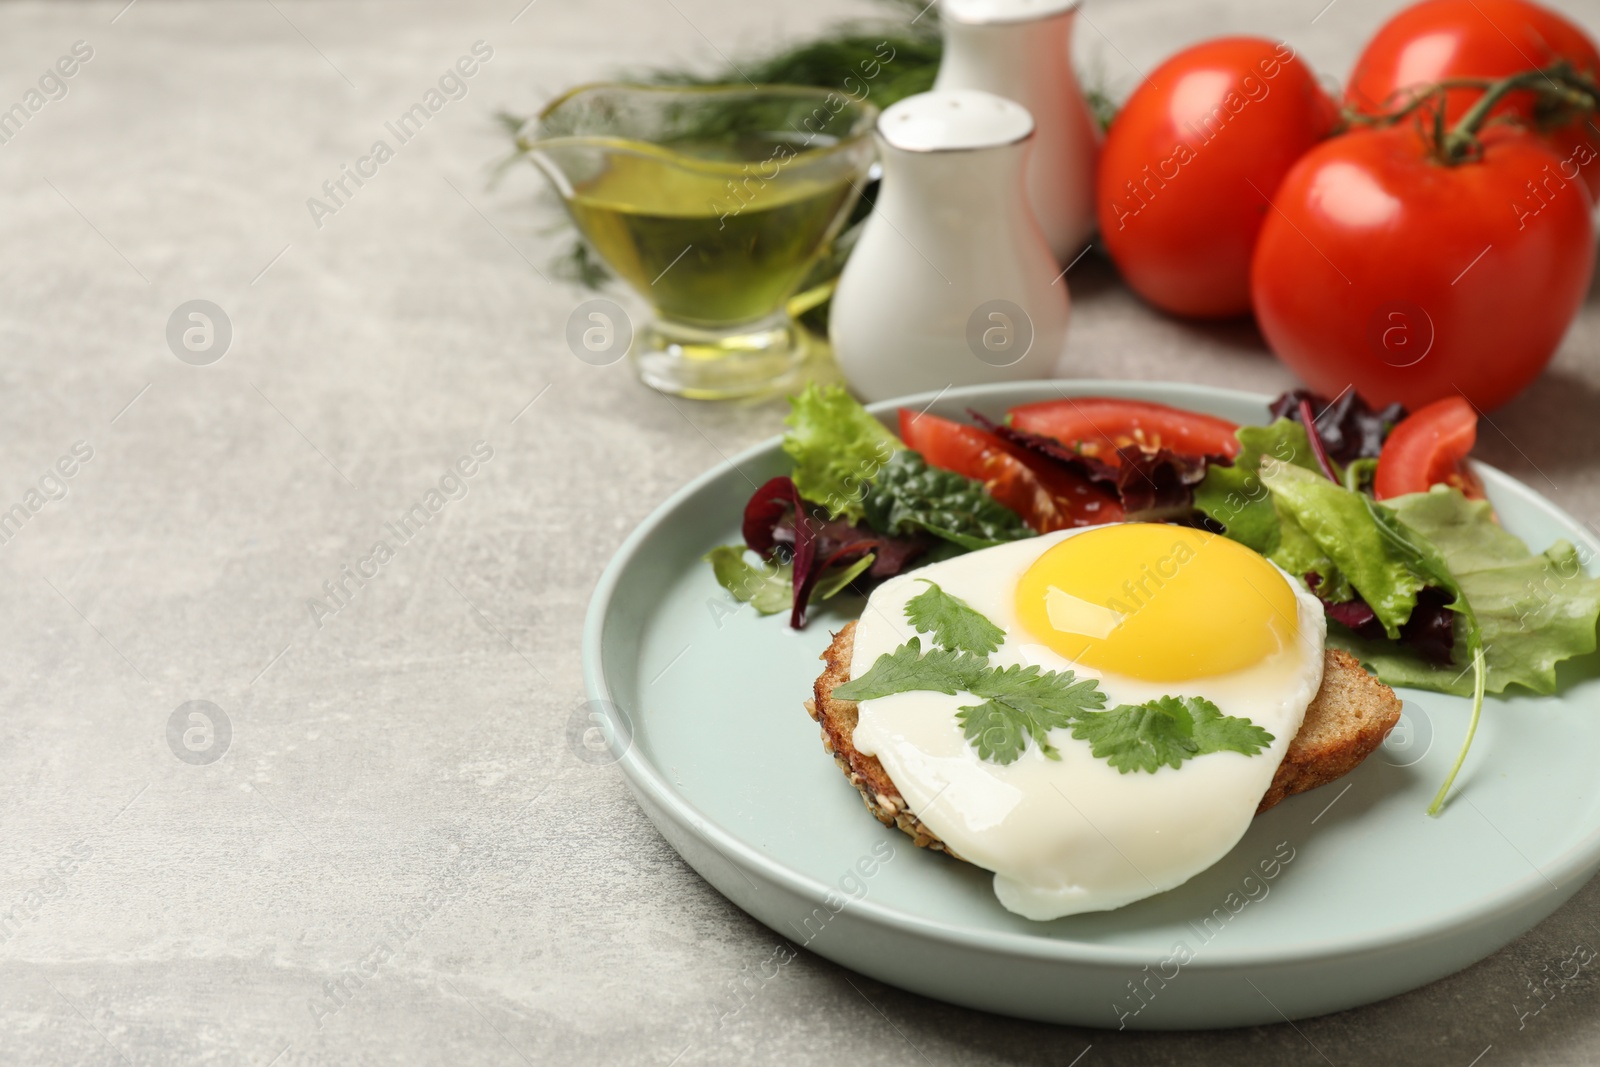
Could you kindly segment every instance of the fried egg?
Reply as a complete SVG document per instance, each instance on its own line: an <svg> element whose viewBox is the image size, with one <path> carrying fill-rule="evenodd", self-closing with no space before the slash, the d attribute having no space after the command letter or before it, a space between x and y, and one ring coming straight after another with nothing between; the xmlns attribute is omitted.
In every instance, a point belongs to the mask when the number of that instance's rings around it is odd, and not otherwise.
<svg viewBox="0 0 1600 1067"><path fill-rule="evenodd" d="M917 817L961 858L994 872L994 892L1005 908L1035 921L1116 908L1175 887L1219 861L1241 839L1322 681L1325 622L1320 603L1267 559L1233 541L1199 530L1153 523L1126 523L1069 530L973 552L896 577L873 591L855 631L851 676L860 677L882 656L919 635L907 618L906 603L934 583L980 612L1005 632L991 666L1030 665L1097 680L1108 709L1169 696L1204 697L1225 715L1248 719L1273 737L1257 756L1225 750L1194 756L1176 767L1121 773L1065 728L1049 731L1058 761L1032 743L1009 765L982 759L963 734L957 710L977 702L972 695L913 691L860 702L854 745L879 759Z"/></svg>

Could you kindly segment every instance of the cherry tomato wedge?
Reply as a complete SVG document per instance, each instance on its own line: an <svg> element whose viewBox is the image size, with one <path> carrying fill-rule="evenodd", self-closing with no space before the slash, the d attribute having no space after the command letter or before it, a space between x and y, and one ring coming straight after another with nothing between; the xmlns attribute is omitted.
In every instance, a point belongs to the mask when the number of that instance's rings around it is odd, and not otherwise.
<svg viewBox="0 0 1600 1067"><path fill-rule="evenodd" d="M997 501L1018 513L1029 527L1041 533L1065 528L1121 521L1125 515L1119 501L1083 477L1038 458L982 429L902 408L899 413L900 436L907 446L920 453L929 464L981 482Z"/></svg>
<svg viewBox="0 0 1600 1067"><path fill-rule="evenodd" d="M1475 500L1483 497L1481 486L1464 466L1463 461L1475 443L1478 417L1476 411L1466 399L1458 395L1436 401L1416 411L1396 426L1382 448L1374 478L1374 495L1380 500L1415 492L1422 492L1437 484L1453 485Z"/></svg>
<svg viewBox="0 0 1600 1067"><path fill-rule="evenodd" d="M1240 447L1235 433L1237 425L1226 420L1150 402L1112 398L1084 397L1025 404L1009 411L1011 424L1019 430L1049 436L1090 456L1116 465L1118 447L1136 446L1151 451L1162 448L1185 455L1237 455Z"/></svg>

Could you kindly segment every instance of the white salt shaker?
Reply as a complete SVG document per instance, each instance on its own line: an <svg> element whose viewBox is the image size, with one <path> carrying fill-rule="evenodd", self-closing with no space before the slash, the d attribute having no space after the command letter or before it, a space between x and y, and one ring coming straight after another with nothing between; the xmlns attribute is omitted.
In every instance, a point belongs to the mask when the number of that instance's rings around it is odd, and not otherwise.
<svg viewBox="0 0 1600 1067"><path fill-rule="evenodd" d="M883 174L876 202L840 278L830 311L830 337L842 372L853 389L868 401L948 387L1051 376L1064 344L1070 312L1066 283L1028 204L1023 175L1034 127L1028 110L1013 101L977 90L925 92L900 101L880 115L877 132Z"/></svg>
<svg viewBox="0 0 1600 1067"><path fill-rule="evenodd" d="M1055 256L1062 265L1071 262L1088 244L1095 226L1093 195L1101 132L1084 96L1071 62L1071 38L1081 0L941 0L941 21L944 28L944 51L935 89L979 89L1016 101L1028 109L1035 120L1036 136L1028 173L1029 200Z"/></svg>

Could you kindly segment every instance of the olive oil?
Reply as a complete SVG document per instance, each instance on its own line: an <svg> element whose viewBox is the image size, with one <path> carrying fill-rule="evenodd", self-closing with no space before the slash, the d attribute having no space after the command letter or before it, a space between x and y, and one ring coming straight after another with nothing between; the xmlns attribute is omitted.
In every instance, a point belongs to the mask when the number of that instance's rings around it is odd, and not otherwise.
<svg viewBox="0 0 1600 1067"><path fill-rule="evenodd" d="M780 142L758 142L670 148L703 162L694 168L624 151L612 155L599 175L575 185L567 205L579 229L604 260L667 319L691 325L716 328L759 321L776 313L822 250L856 191L846 174L815 175L785 172L784 161L794 156Z"/></svg>

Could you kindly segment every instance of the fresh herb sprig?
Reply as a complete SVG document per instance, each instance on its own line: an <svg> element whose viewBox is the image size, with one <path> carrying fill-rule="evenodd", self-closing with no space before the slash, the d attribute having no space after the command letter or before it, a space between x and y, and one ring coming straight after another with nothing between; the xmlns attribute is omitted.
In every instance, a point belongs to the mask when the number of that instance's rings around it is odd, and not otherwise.
<svg viewBox="0 0 1600 1067"><path fill-rule="evenodd" d="M1245 718L1224 716L1216 705L1205 698L1165 696L1139 705L1123 705L1106 712L1082 716L1071 725L1072 736L1091 743L1091 754L1106 761L1120 772L1144 771L1152 773L1164 765L1176 768L1194 756L1229 750L1253 757L1274 741L1274 735Z"/></svg>
<svg viewBox="0 0 1600 1067"><path fill-rule="evenodd" d="M906 602L906 616L919 633L931 634L934 646L925 653L919 636L880 657L865 674L834 689L835 698L857 701L876 699L904 692L970 693L984 702L957 709L964 737L982 759L1006 766L1020 758L1031 742L1049 759L1061 760L1060 751L1048 740L1051 729L1070 729L1073 737L1090 742L1092 754L1124 773L1142 771L1153 774L1162 766L1178 767L1195 756L1228 750L1253 757L1274 741L1273 735L1245 718L1223 716L1215 704L1201 697L1165 696L1141 705L1122 705L1104 712L1105 696L1093 679L1078 679L1074 671L1046 671L1037 665L992 667L987 654L997 650L1006 633L963 600L923 578L929 588Z"/></svg>
<svg viewBox="0 0 1600 1067"><path fill-rule="evenodd" d="M926 579L918 579L929 587L924 592L908 601L905 610L908 619L919 633L931 633L936 647L965 651L985 656L997 650L1005 635L1002 629L961 599L945 592L938 584Z"/></svg>
<svg viewBox="0 0 1600 1067"><path fill-rule="evenodd" d="M1031 739L1046 757L1059 761L1060 753L1048 740L1049 730L1068 727L1080 714L1104 707L1105 697L1093 679L1078 680L1074 671L1043 671L1038 665L991 668L986 657L951 649L933 648L924 656L920 638L914 637L893 652L883 654L866 674L833 690L838 699L869 700L909 691L930 691L953 695L964 691L984 700L981 704L959 707L957 714L967 741L978 751L980 758L1004 765L1019 759Z"/></svg>

